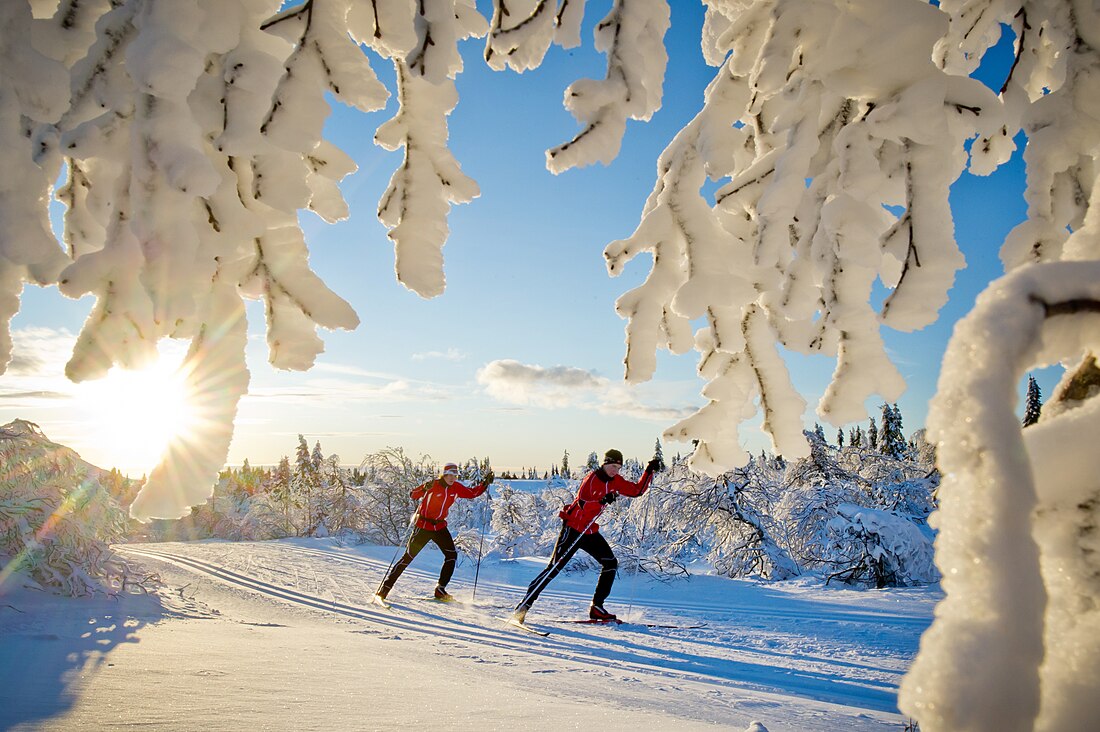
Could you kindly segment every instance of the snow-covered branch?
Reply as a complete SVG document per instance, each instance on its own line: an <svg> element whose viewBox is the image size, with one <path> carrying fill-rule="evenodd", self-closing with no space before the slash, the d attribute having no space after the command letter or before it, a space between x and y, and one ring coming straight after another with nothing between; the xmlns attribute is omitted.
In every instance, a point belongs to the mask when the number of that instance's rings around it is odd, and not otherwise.
<svg viewBox="0 0 1100 732"><path fill-rule="evenodd" d="M403 164L395 172L379 205L378 218L391 229L388 236L394 241L397 279L405 286L424 297L433 297L442 293L445 286L442 249L448 232L446 216L451 203L465 203L478 196L480 192L476 182L464 174L447 145L447 117L457 103L458 95L452 80L434 84L413 72L401 61L396 63L401 110L376 131L375 141L391 151L403 147L405 152Z"/></svg>
<svg viewBox="0 0 1100 732"><path fill-rule="evenodd" d="M4 372L13 355L9 323L18 310L20 294L26 282L42 285L52 283L66 263L66 258L51 233L48 218L50 171L35 164L36 141L33 131L38 124L54 120L61 115L69 101L68 73L61 62L42 53L32 44L32 37L49 24L46 20L33 18L30 5L9 2L0 7L0 147L4 160L4 174L0 178L0 373Z"/></svg>
<svg viewBox="0 0 1100 732"><path fill-rule="evenodd" d="M731 385L703 392L712 400L698 415L666 431L667 438L699 440L694 468L719 472L745 460L737 447L717 447L716 441L737 440L735 424L753 416L752 400L758 398L776 449L791 458L803 455L801 404L777 355L764 370L753 359L782 348L837 356L835 378L816 409L830 424L843 425L866 417L864 402L875 393L895 401L905 384L884 350L879 324L909 331L933 321L963 260L954 241L947 193L965 164L964 141L1002 126L995 95L976 81L949 76L932 64L929 49L947 29L947 18L937 9L907 0L839 6L790 0L752 3L710 2L703 51L721 68L708 89L703 110L661 155L656 186L645 208L641 226L628 241L611 243L606 253L612 274L640 250L654 252L653 273L643 286L620 299L619 312L629 318L627 378L649 378L655 346L669 347L671 338L654 339L655 325L707 316L695 339L702 371ZM875 279L894 290L878 315L869 304ZM700 194L705 177L725 181L708 206ZM742 320L754 323L755 347L735 332ZM731 375L767 374L755 382L743 375L732 389ZM730 366L715 367L716 353L726 354ZM729 397L729 410L718 404Z"/></svg>
<svg viewBox="0 0 1100 732"><path fill-rule="evenodd" d="M1095 392L1061 410L1045 409L1040 422L1024 431L1015 412L1017 385L1028 368L1100 350L1100 263L1061 262L1026 267L993 284L980 298L973 312L958 324L945 358L940 389L930 410L929 431L940 447L941 505L931 521L941 532L935 548L947 595L922 643L922 651L902 686L901 707L931 729L1022 730L1069 729L1100 712L1094 693L1078 683L1081 672L1092 676L1100 663L1096 578L1091 537L1078 527L1096 524L1100 466L1092 443L1100 426L1100 402Z"/></svg>
<svg viewBox="0 0 1100 732"><path fill-rule="evenodd" d="M554 173L599 162L608 164L618 155L627 119L648 120L661 104L663 79L668 58L663 39L670 24L667 0L615 0L612 10L595 28L595 46L608 55L607 76L601 80L585 79L572 83L565 93L565 106L585 128L570 141L546 152L547 168Z"/></svg>

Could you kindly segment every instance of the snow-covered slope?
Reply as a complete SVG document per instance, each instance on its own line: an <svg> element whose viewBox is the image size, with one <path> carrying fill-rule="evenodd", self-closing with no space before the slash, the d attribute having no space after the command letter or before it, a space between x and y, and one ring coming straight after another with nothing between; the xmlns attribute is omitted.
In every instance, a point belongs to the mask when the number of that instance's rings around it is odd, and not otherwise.
<svg viewBox="0 0 1100 732"><path fill-rule="evenodd" d="M367 602L395 551L389 546L342 547L332 540L301 539L272 542L134 544L117 547L124 556L162 574L166 585L158 597L126 595L117 602L75 602L18 592L0 602L0 728L87 729L145 725L160 729L374 729L438 727L442 729L589 728L608 730L746 729L754 720L770 731L901 730L906 720L896 712L896 690L941 594L935 589L856 591L821 588L819 583L758 584L700 575L668 585L621 575L607 606L632 623L612 628L560 622L583 616L596 578L588 572L561 574L528 616L528 621L552 634L544 639L506 626L503 620L541 564L536 558L482 564L474 595L474 566L464 558L450 587L462 604L442 605L426 600L442 557L433 547L421 554L390 595L395 607L388 611ZM643 622L683 627L646 627Z"/></svg>

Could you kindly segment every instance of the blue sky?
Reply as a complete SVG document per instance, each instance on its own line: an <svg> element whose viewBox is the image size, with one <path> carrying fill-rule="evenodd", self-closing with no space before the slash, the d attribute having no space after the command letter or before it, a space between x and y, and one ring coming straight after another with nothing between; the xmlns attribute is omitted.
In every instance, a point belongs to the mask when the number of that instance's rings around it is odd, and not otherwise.
<svg viewBox="0 0 1100 732"><path fill-rule="evenodd" d="M356 309L362 322L355 332L321 332L327 349L309 373L276 372L268 366L261 305L249 305L251 392L241 404L229 463L269 464L294 451L299 433L350 465L384 446L402 447L411 456L429 455L438 462L488 456L499 470L535 466L545 470L568 450L574 465L613 446L638 459L648 458L661 431L675 420L675 413L702 405L693 353L677 358L661 352L654 381L633 389L621 383L625 323L614 313L614 299L647 275L648 258L638 258L621 278L608 278L601 256L606 243L632 234L654 181L656 156L700 107L704 87L715 72L704 64L699 47L702 4L673 2L663 107L649 123L631 122L616 162L555 175L545 170L544 151L570 138L579 128L562 106L562 92L576 78L601 78L607 61L591 47L591 28L610 4L589 2L582 49L553 48L541 68L521 74L491 71L481 59L482 40L465 43L466 68L457 81L461 101L450 119L451 147L465 172L480 184L481 198L451 210L445 255L446 293L427 302L399 285L393 274L393 249L374 211L400 156L373 145L373 130L395 112L395 99L381 112L366 115L334 105L326 136L355 159L360 168L341 185L352 212L348 221L329 226L311 214L301 216L315 271ZM152 446L140 456L124 447L130 433L147 433L157 418L140 414L103 426L110 397L89 398L65 383L56 346L77 333L93 301L69 301L52 291L28 288L13 327L23 354L41 364L28 381L26 368L5 376L5 392L48 391L50 398L25 396L0 399L0 420L22 417L37 422L51 438L74 447L89 461L138 475L152 467ZM952 191L958 238L970 266L959 275L939 322L916 334L883 333L910 388L899 402L907 431L922 426L950 329L992 277L1001 273L997 252L1005 233L1024 216L1022 166L1018 159L988 178L962 177ZM527 394L493 395L476 379L479 368L501 358L544 369L543 389ZM791 358L795 383L813 408L834 370L830 358ZM768 443L754 427L742 429L744 446L756 452ZM376 57L371 63L392 91L392 71ZM1049 370L1038 375L1045 396L1057 376ZM688 447L669 443L666 455Z"/></svg>

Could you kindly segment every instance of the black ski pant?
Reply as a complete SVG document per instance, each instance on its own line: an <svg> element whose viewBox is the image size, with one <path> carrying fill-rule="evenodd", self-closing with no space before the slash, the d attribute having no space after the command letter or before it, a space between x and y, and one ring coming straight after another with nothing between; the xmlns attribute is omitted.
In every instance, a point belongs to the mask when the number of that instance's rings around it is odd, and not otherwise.
<svg viewBox="0 0 1100 732"><path fill-rule="evenodd" d="M593 605L602 606L611 591L615 579L618 563L612 550L602 535L597 532L583 535L563 522L562 528L554 547L550 561L547 566L532 582L520 607L530 607L549 583L563 569L578 550L583 550L601 564L601 570L592 601Z"/></svg>
<svg viewBox="0 0 1100 732"><path fill-rule="evenodd" d="M384 579L379 591L383 597L387 595L400 576L424 547L430 542L434 542L443 553L444 559L440 572L438 585L445 588L453 574L457 558L457 553L453 539L447 527L437 530L427 530L417 527L409 539L405 553Z"/></svg>

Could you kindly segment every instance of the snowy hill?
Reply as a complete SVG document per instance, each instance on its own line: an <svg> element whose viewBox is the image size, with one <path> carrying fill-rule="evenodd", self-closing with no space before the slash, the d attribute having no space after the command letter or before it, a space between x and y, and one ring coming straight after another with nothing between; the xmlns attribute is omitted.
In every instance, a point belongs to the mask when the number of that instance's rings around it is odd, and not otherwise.
<svg viewBox="0 0 1100 732"><path fill-rule="evenodd" d="M341 730L434 728L453 730L543 729L658 730L749 729L777 732L900 732L907 721L896 711L896 692L941 593L929 588L860 591L825 588L815 581L766 584L700 575L671 583L621 576L608 604L630 623L606 628L565 622L583 615L596 577L587 571L562 574L529 615L528 622L551 633L546 639L504 626L503 619L541 563L540 558L482 562L474 594L475 565L464 557L450 587L461 603L443 606L427 599L442 556L427 548L393 590L391 611L367 602L395 551L385 546L342 546L333 539L296 539L266 542L206 542L117 545L126 560L161 574L165 584L157 595L123 595L117 600L76 601L23 591L0 602L0 728L50 730L148 726L160 730L312 729Z"/></svg>

